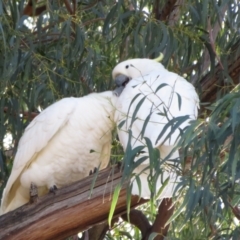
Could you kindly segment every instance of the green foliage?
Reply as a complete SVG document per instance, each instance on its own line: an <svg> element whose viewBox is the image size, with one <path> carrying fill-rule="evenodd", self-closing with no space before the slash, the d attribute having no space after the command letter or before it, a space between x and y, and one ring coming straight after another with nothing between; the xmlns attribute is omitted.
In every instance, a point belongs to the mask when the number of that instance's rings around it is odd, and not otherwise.
<svg viewBox="0 0 240 240"><path fill-rule="evenodd" d="M16 150L17 144L25 128L31 119L31 113L40 111L59 99L70 96L82 96L92 92L106 91L112 88L111 71L118 61L136 57L157 57L160 51L164 53L163 63L167 68L184 76L190 81L194 83L201 96L201 79L206 73L214 71L216 65L220 60L224 68L218 75L218 85L223 79L225 84L218 93L219 100L208 108L208 112L187 129L179 145L182 150L181 161L184 170L187 156L192 158L190 169L182 172L182 180L179 184L179 194L176 200L176 211L172 218L172 223L169 233L169 239L237 239L240 231L236 220L230 208L239 204L240 152L239 148L240 138L240 102L238 85L230 94L228 86L234 87L228 68L229 57L237 60L240 48L233 48L240 40L239 31L240 27L239 4L237 0L187 0L177 11L175 21L167 20L161 21L156 18L155 11L156 1L143 0L115 1L78 1L76 15L70 15L62 1L47 1L47 9L34 19L21 14L27 1L21 0L0 1L0 107L0 186L2 190L7 180L12 164L13 154ZM140 231L122 223L116 229L107 235L105 239L140 239ZM124 157L125 162L129 161L142 149L129 149ZM209 37L209 31L220 25L213 47ZM119 160L122 151L115 139L113 158ZM150 220L154 212L153 205L145 205L145 212ZM7 134L13 135L10 144L5 144ZM184 119L177 119L172 121L175 128ZM203 67L206 62L205 53L211 57L207 67ZM211 227L215 229L215 234L211 235ZM166 1L159 1L162 8ZM179 109L182 103L179 98ZM159 204L156 200L153 204Z"/></svg>
<svg viewBox="0 0 240 240"><path fill-rule="evenodd" d="M213 240L222 237L229 239L240 230L236 225L237 220L233 221L235 217L232 212L232 206L238 206L240 201L239 180L240 174L239 129L240 123L237 117L239 114L239 85L234 90L216 102L213 106L213 110L208 119L200 120L196 121L184 134L179 144L184 150L183 156L191 156L193 160L189 171L183 175L183 181L185 184L181 183L185 190L181 211L184 207L184 223L181 228L189 227L189 221L198 222L200 220L207 223L207 229L210 225L214 230ZM173 218L177 217L177 211Z"/></svg>

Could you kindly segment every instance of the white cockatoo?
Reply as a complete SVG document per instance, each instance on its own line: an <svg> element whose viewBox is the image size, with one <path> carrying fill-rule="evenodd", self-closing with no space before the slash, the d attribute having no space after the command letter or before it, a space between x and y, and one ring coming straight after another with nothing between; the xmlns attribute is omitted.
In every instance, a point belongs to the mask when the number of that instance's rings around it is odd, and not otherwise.
<svg viewBox="0 0 240 240"><path fill-rule="evenodd" d="M131 59L120 63L113 69L112 76L120 90L121 93L115 92L119 96L116 103L115 120L118 130L119 139L125 151L126 151L129 139L129 129L132 135L130 140L131 148L141 146L146 143L144 138L148 138L151 142L153 147L159 149L160 153L160 159L176 159L180 156L176 147L179 138L180 130L178 129L183 129L190 124L190 121L197 118L199 105L199 99L194 87L189 82L179 75L165 69L162 64L154 60L146 59ZM141 183L141 191L139 191L139 185L137 180L133 180L132 194L140 196L144 198L151 198L148 181L149 170L145 170L149 164L149 160L145 160L139 167L135 168L134 173L139 175ZM172 197L176 184L179 178L174 170L167 168L167 164L163 164L164 168L163 172L156 185L156 190L160 189L164 181L168 183L161 193L159 198L165 198ZM149 155L147 146L140 155L135 158L135 162L142 157Z"/></svg>
<svg viewBox="0 0 240 240"><path fill-rule="evenodd" d="M113 121L115 108L113 107L117 98L112 91L99 93L93 93L80 98L65 98L55 103L44 110L29 124L20 140L14 161L12 171L3 193L1 204L1 214L5 213L15 209L29 201L29 191L31 183L38 187L38 196L46 194L53 186L59 188L88 176L90 171L96 168L103 169L109 164L112 136L112 131L115 125Z"/></svg>

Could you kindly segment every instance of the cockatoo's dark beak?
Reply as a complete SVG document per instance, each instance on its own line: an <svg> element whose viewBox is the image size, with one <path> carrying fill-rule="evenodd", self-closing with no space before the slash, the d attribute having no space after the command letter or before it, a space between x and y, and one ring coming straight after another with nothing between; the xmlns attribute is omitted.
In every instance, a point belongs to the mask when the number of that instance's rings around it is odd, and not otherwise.
<svg viewBox="0 0 240 240"><path fill-rule="evenodd" d="M115 78L114 82L115 81L117 87L114 89L113 94L117 96L120 96L123 90L127 84L129 82L130 78L124 75L119 75Z"/></svg>

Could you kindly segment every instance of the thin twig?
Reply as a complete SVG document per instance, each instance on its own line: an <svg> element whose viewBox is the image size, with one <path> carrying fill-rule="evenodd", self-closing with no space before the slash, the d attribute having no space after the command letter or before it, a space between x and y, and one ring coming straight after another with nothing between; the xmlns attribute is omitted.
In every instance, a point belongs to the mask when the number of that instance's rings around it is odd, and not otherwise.
<svg viewBox="0 0 240 240"><path fill-rule="evenodd" d="M215 35L211 26L211 22L209 17L208 19L208 29L210 44L215 55L217 59L221 69L224 70L224 68L218 55L216 52L215 40L217 35L216 36L216 32ZM220 30L220 27L219 28Z"/></svg>
<svg viewBox="0 0 240 240"><path fill-rule="evenodd" d="M9 114L14 116L21 115L23 116L20 116L24 119L29 119L29 117L31 121L33 119L40 113L34 112L22 112L20 111L19 113L13 112L14 113L10 112ZM4 107L4 113L8 113L9 111L7 107Z"/></svg>
<svg viewBox="0 0 240 240"><path fill-rule="evenodd" d="M209 218L209 226L211 231L211 235L209 236L217 236L217 229L215 225L214 226L214 222L213 224ZM205 214L208 216L209 214L208 208L206 206L204 209Z"/></svg>
<svg viewBox="0 0 240 240"><path fill-rule="evenodd" d="M85 11L89 9L90 9L100 1L98 0L94 1L94 2L90 4L86 7L80 10Z"/></svg>
<svg viewBox="0 0 240 240"><path fill-rule="evenodd" d="M105 18L103 17L99 17L101 18L96 18L85 22L81 25L85 26L88 25L94 22L105 20Z"/></svg>
<svg viewBox="0 0 240 240"><path fill-rule="evenodd" d="M240 219L240 208L238 206L234 206L234 208L231 204L231 200L229 197L228 202L228 203L232 211L232 212L239 221Z"/></svg>
<svg viewBox="0 0 240 240"><path fill-rule="evenodd" d="M71 5L68 0L64 0L64 1L66 8L70 14L70 15L74 15L72 14L74 13L72 8Z"/></svg>

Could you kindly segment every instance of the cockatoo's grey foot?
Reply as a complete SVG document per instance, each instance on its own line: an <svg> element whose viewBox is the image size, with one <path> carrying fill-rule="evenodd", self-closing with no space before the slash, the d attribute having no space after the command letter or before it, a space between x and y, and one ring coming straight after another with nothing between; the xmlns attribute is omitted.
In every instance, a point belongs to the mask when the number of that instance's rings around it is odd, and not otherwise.
<svg viewBox="0 0 240 240"><path fill-rule="evenodd" d="M32 182L31 182L29 194L30 194L30 203L34 203L37 202L38 196L38 189L36 185Z"/></svg>
<svg viewBox="0 0 240 240"><path fill-rule="evenodd" d="M54 194L55 195L57 190L58 190L57 186L55 185L54 185L50 187L49 192Z"/></svg>
<svg viewBox="0 0 240 240"><path fill-rule="evenodd" d="M98 169L96 167L92 170L90 170L89 175L89 176L97 172Z"/></svg>

